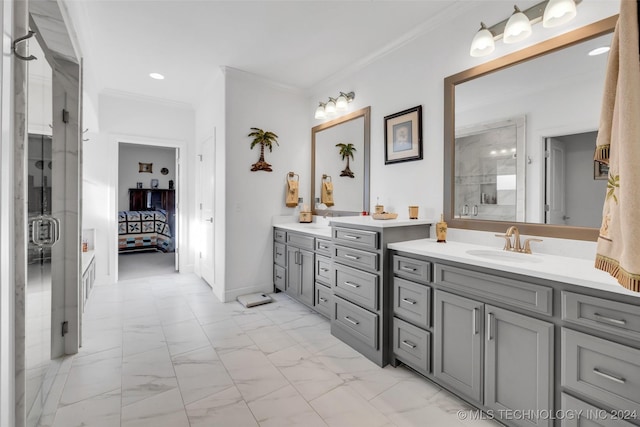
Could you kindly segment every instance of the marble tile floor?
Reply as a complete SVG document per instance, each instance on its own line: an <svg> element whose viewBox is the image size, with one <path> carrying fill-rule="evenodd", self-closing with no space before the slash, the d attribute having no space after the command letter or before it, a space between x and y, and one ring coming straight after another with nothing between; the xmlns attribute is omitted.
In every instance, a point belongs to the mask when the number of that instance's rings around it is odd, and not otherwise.
<svg viewBox="0 0 640 427"><path fill-rule="evenodd" d="M218 301L206 284L193 274L171 274L143 279L122 281L115 285L94 287L84 314L84 344L79 354L65 358L55 379L39 425L43 427L72 427L76 426L115 427L310 426L485 426L498 425L485 420L460 421L456 412L471 410L468 405L404 367L381 369L331 335L329 321L281 293L275 294L273 303L247 309L235 302L225 304Z"/></svg>

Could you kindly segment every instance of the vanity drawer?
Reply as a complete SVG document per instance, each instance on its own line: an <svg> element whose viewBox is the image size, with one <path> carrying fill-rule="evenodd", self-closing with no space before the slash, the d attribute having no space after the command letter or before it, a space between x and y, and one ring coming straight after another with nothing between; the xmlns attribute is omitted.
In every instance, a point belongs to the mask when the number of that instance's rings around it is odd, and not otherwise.
<svg viewBox="0 0 640 427"><path fill-rule="evenodd" d="M429 283L431 280L431 263L427 261L418 260L394 254L393 257L393 271L395 275L419 282L424 283Z"/></svg>
<svg viewBox="0 0 640 427"><path fill-rule="evenodd" d="M341 296L368 309L374 310L378 310L378 285L379 277L377 275L337 264L334 266L335 270L334 294Z"/></svg>
<svg viewBox="0 0 640 427"><path fill-rule="evenodd" d="M595 329L640 341L640 307L633 305L602 299L570 292L562 291L562 316L563 320Z"/></svg>
<svg viewBox="0 0 640 427"><path fill-rule="evenodd" d="M434 283L484 298L488 298L514 306L540 313L552 315L552 288L525 281L506 278L446 265L435 264L435 272Z"/></svg>
<svg viewBox="0 0 640 427"><path fill-rule="evenodd" d="M295 246L302 249L306 249L312 251L315 249L315 237L310 236L288 232L286 238L287 244L290 245Z"/></svg>
<svg viewBox="0 0 640 427"><path fill-rule="evenodd" d="M334 295L335 316L334 321L337 326L351 335L357 338L369 346L377 349L378 345L378 315L370 312L347 301Z"/></svg>
<svg viewBox="0 0 640 427"><path fill-rule="evenodd" d="M561 364L562 380L562 386L566 387L603 403L616 409L634 411L640 409L640 350L571 330L562 327L562 360Z"/></svg>
<svg viewBox="0 0 640 427"><path fill-rule="evenodd" d="M562 420L561 427L632 427L632 424L624 420L629 414L624 411L606 411L571 396L565 393L561 393L561 412L566 416Z"/></svg>
<svg viewBox="0 0 640 427"><path fill-rule="evenodd" d="M331 251L332 245L331 241L322 239L316 238L315 243L315 252L318 254L324 255L330 257L331 255Z"/></svg>
<svg viewBox="0 0 640 427"><path fill-rule="evenodd" d="M395 315L420 327L426 328L430 327L430 322L431 288L427 286L414 283L398 277L393 277L393 311Z"/></svg>
<svg viewBox="0 0 640 427"><path fill-rule="evenodd" d="M392 334L393 340L393 352L396 357L406 364L425 374L430 372L430 333L426 331L397 318L393 318L393 330Z"/></svg>
<svg viewBox="0 0 640 427"><path fill-rule="evenodd" d="M365 249L378 249L378 232L371 231L334 227L332 230L332 234L334 241L351 247L357 247Z"/></svg>
<svg viewBox="0 0 640 427"><path fill-rule="evenodd" d="M274 229L274 239L275 241L285 243L286 241L286 231L279 229Z"/></svg>
<svg viewBox="0 0 640 427"><path fill-rule="evenodd" d="M325 286L320 283L316 283L315 292L315 309L321 314L331 319L332 301L333 297L331 289Z"/></svg>
<svg viewBox="0 0 640 427"><path fill-rule="evenodd" d="M378 271L378 254L374 252L369 252L337 245L334 248L334 259L340 262L357 268L361 268L373 271Z"/></svg>
<svg viewBox="0 0 640 427"><path fill-rule="evenodd" d="M315 279L329 286L333 286L334 277L333 264L331 259L327 257L319 255L316 255L315 268Z"/></svg>
<svg viewBox="0 0 640 427"><path fill-rule="evenodd" d="M280 243L276 242L274 244L274 250L273 255L274 259L274 263L284 267L286 266L286 248L284 243Z"/></svg>
<svg viewBox="0 0 640 427"><path fill-rule="evenodd" d="M276 288L282 291L286 291L286 275L285 268L274 263L273 274L273 278L274 284Z"/></svg>

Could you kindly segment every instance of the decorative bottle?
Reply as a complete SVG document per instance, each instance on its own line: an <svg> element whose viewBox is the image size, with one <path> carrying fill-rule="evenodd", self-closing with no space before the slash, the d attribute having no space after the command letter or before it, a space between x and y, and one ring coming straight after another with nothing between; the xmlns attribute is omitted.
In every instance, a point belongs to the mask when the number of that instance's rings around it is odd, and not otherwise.
<svg viewBox="0 0 640 427"><path fill-rule="evenodd" d="M446 243L446 237L448 225L444 220L443 215L442 213L440 221L436 225L436 232L437 242L441 242Z"/></svg>

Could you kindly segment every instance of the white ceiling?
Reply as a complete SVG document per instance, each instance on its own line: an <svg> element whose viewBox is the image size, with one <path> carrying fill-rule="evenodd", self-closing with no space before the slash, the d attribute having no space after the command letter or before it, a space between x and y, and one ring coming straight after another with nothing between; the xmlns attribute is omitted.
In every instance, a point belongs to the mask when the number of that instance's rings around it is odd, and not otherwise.
<svg viewBox="0 0 640 427"><path fill-rule="evenodd" d="M239 69L294 88L305 90L352 65L361 62L428 30L435 17L445 12L460 0L327 0L323 1L307 0L274 1L160 0L127 1L117 0L65 0L65 4L75 27L85 61L86 79L95 79L94 86L98 91L116 91L198 105L204 87L222 65ZM162 81L151 80L149 72L159 72L167 77Z"/></svg>

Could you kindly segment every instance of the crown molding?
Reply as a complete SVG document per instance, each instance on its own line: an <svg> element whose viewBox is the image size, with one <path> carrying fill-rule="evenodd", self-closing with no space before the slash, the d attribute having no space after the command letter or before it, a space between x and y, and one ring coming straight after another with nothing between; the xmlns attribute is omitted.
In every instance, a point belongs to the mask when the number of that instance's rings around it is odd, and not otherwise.
<svg viewBox="0 0 640 427"><path fill-rule="evenodd" d="M441 11L433 15L419 25L395 40L387 44L370 54L360 59L353 62L339 71L328 76L318 81L310 87L306 88L309 92L313 88L322 87L352 74L360 70L384 57L398 50L417 39L427 34L438 31L440 27L449 23L457 16L478 8L478 4L466 1L456 1L447 6Z"/></svg>
<svg viewBox="0 0 640 427"><path fill-rule="evenodd" d="M228 66L219 66L224 75L232 75L243 79L257 82L282 90L295 94L306 96L308 91L305 89L290 85L275 81L266 77L250 72Z"/></svg>

